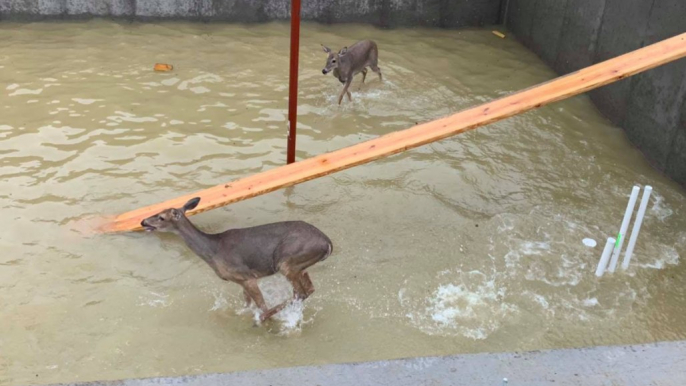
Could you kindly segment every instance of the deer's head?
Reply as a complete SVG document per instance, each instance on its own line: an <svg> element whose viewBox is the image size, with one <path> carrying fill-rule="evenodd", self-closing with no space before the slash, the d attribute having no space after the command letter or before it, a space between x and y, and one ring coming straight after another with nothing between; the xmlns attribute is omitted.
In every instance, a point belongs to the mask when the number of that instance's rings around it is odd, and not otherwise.
<svg viewBox="0 0 686 386"><path fill-rule="evenodd" d="M141 222L141 226L147 231L162 231L173 232L178 228L178 224L180 220L185 218L185 212L193 209L200 203L200 197L190 199L182 208L171 208L164 210L157 214L149 217L145 219Z"/></svg>
<svg viewBox="0 0 686 386"><path fill-rule="evenodd" d="M347 54L347 47L345 47L337 53L334 52L329 48L323 45L322 46L323 51L328 54L326 65L322 71L324 75L332 71L339 66L340 59Z"/></svg>

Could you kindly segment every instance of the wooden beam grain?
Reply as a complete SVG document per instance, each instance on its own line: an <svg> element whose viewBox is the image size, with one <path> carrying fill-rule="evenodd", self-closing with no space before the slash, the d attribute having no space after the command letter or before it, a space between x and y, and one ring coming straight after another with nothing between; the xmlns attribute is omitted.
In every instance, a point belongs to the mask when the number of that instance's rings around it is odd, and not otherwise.
<svg viewBox="0 0 686 386"><path fill-rule="evenodd" d="M453 115L382 136L377 138L335 151L213 187L125 213L108 220L100 230L104 232L119 232L139 230L142 219L168 208L182 206L189 198L202 197L201 203L188 216L277 190L395 154L477 128L564 99L571 97L681 58L686 57L686 33L674 37L597 64L499 99L461 111Z"/></svg>

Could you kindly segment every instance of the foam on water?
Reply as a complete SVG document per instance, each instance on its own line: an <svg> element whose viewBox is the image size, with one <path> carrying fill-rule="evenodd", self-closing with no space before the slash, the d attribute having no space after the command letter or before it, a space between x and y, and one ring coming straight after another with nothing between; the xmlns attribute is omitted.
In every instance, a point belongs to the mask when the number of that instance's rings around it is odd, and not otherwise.
<svg viewBox="0 0 686 386"><path fill-rule="evenodd" d="M190 89L192 92L192 87L188 86L191 85L205 83L218 83L223 81L222 77L215 74L206 73L195 77L188 80L185 80L180 83L178 87L179 90L186 90Z"/></svg>
<svg viewBox="0 0 686 386"><path fill-rule="evenodd" d="M659 194L654 189L651 195L654 201L649 213L657 217L657 219L663 222L673 214L673 211L665 201L664 197Z"/></svg>
<svg viewBox="0 0 686 386"><path fill-rule="evenodd" d="M103 101L103 99L96 99L78 98L72 98L72 101L74 101L80 104L85 105L90 105L96 102Z"/></svg>
<svg viewBox="0 0 686 386"><path fill-rule="evenodd" d="M214 303L212 307L208 310L210 311L225 310L228 306L228 302L225 297L223 292L213 292L212 294L214 298Z"/></svg>
<svg viewBox="0 0 686 386"><path fill-rule="evenodd" d="M676 249L672 246L660 245L657 251L650 255L656 256L651 261L647 262L642 262L641 259L632 259L632 264L640 268L661 269L666 268L666 265L677 265L679 262L680 256Z"/></svg>
<svg viewBox="0 0 686 386"><path fill-rule="evenodd" d="M173 303L173 301L169 299L169 295L150 291L147 295L143 296L139 296L140 303L139 304L140 306L161 307L167 307Z"/></svg>
<svg viewBox="0 0 686 386"><path fill-rule="evenodd" d="M279 333L282 335L288 335L302 331L302 325L312 320L312 318L305 320L304 315L305 306L303 301L297 300L288 303L288 304L285 308L275 315L275 319L279 322Z"/></svg>
<svg viewBox="0 0 686 386"><path fill-rule="evenodd" d="M534 301L537 305L541 307L542 310L547 317L553 317L555 314L555 309L550 304L548 300L545 296L527 290L523 292L524 296L529 298Z"/></svg>
<svg viewBox="0 0 686 386"><path fill-rule="evenodd" d="M518 307L504 300L507 294L506 287L497 284L495 277L489 277L479 272L467 272L463 273L458 270L451 275L460 278L464 282L457 284L453 282L440 285L433 290L431 295L420 301L405 296L407 289L401 290L398 295L399 301L411 310L405 315L415 327L430 335L461 336L475 340L483 340L495 331L499 329L505 320L518 312Z"/></svg>
<svg viewBox="0 0 686 386"><path fill-rule="evenodd" d="M433 289L428 297L422 283L406 284L397 292L398 303L406 310L406 316L416 328L430 335L459 336L477 340L486 339L520 311L516 305L529 303L534 310L538 308L545 320L552 320L558 315L572 314L575 320L586 322L615 315L618 310L629 310L636 304L644 304L650 296L646 289L636 290L627 281L611 291L598 292L599 284L591 269L597 261L597 256L577 241L587 235L599 232L568 215L547 213L539 209L535 209L525 216L506 214L496 215L487 226L494 230L489 240L488 255L480 259L482 263L469 269L464 268L442 269L436 273L436 278L443 283ZM652 243L644 250L636 250L643 257L633 265L640 268L660 269L679 262L679 250L673 246ZM540 291L525 290L520 295L515 288L532 286L544 288ZM655 256L648 263L644 256Z"/></svg>
<svg viewBox="0 0 686 386"><path fill-rule="evenodd" d="M42 88L36 89L25 89L21 88L23 89L18 89L8 95L10 96L31 95L37 95L42 93L43 89Z"/></svg>

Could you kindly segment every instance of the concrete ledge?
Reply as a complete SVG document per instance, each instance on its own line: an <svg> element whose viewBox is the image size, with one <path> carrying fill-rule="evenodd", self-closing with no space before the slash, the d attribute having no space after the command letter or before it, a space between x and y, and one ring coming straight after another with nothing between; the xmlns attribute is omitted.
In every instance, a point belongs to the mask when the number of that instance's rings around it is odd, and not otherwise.
<svg viewBox="0 0 686 386"><path fill-rule="evenodd" d="M411 386L427 385L436 386L500 386L504 377L509 378L508 386L559 386L642 385L681 386L686 385L686 341L630 346L597 347L580 349L567 349L521 353L479 354L409 359L350 364L340 364L221 374L215 374L169 378L157 378L76 384L82 386L103 386L107 385L130 386L173 385L196 386L216 385L223 386L364 386L368 385Z"/></svg>

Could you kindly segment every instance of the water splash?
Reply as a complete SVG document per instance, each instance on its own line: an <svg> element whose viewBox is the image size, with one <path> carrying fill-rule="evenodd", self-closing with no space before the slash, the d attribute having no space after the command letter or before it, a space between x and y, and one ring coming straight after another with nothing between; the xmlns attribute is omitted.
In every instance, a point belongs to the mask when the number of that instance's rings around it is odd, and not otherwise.
<svg viewBox="0 0 686 386"><path fill-rule="evenodd" d="M282 275L278 274L260 280L259 286L268 307L273 307L283 303L288 302L284 308L272 317L272 319L266 323L276 329L278 335L287 336L301 332L303 325L307 324L313 321L316 314L317 310L308 318L304 317L306 308L304 302L299 300L292 300L292 288L290 284ZM255 324L261 324L260 319L261 311L253 304L248 308L244 308L237 312L240 314L251 313Z"/></svg>
<svg viewBox="0 0 686 386"><path fill-rule="evenodd" d="M228 308L228 302L226 298L225 297L223 292L213 292L212 294L214 298L214 303L212 307L208 310L211 311L224 310Z"/></svg>
<svg viewBox="0 0 686 386"><path fill-rule="evenodd" d="M166 307L170 306L173 302L172 300L169 300L169 294L163 294L150 291L146 296L139 296L140 303L139 304L140 306L161 307Z"/></svg>
<svg viewBox="0 0 686 386"><path fill-rule="evenodd" d="M665 203L665 198L653 190L652 194L654 201L649 213L656 216L659 221L664 222L668 217L672 216L673 212L669 205Z"/></svg>
<svg viewBox="0 0 686 386"><path fill-rule="evenodd" d="M406 315L413 325L429 335L456 336L461 336L475 340L483 340L500 328L506 319L518 313L519 309L513 304L504 301L507 292L505 287L497 284L494 277L488 277L479 272L462 273L458 271L453 276L461 277L463 284L448 283L439 285L428 298L423 299L424 307L412 301L409 296L404 296L408 289L404 289L398 294L402 304L407 305L417 311L409 311Z"/></svg>

